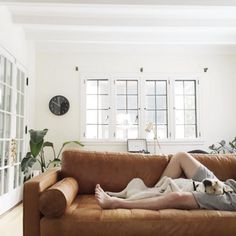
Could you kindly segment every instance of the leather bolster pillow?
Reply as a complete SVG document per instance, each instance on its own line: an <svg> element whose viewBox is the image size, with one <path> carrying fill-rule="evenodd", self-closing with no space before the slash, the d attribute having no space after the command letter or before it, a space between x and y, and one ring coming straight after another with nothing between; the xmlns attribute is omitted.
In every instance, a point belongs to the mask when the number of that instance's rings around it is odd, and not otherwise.
<svg viewBox="0 0 236 236"><path fill-rule="evenodd" d="M39 209L42 214L47 217L53 218L62 216L64 213L66 209L72 202L76 196L78 192L79 187L77 182L74 178L68 177L67 177L57 183L45 191L40 195L39 202Z"/></svg>

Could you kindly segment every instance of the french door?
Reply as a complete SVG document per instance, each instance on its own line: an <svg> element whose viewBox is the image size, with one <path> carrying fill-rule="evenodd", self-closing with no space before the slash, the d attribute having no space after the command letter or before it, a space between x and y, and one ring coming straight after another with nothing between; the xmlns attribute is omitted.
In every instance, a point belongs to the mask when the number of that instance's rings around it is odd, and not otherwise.
<svg viewBox="0 0 236 236"><path fill-rule="evenodd" d="M14 58L2 49L0 47L0 215L19 202L22 198L22 192L23 178L20 167L20 163L22 159L24 151L24 147L25 107L26 92L25 83L26 78L24 69L18 64Z"/></svg>

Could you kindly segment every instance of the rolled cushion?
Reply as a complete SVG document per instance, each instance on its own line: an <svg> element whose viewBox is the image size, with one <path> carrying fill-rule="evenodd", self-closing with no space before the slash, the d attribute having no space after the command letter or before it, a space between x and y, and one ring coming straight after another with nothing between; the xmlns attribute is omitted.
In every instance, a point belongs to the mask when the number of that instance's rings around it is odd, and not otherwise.
<svg viewBox="0 0 236 236"><path fill-rule="evenodd" d="M39 202L39 209L42 214L47 217L53 218L62 216L64 213L66 209L72 202L76 196L78 192L79 187L77 182L74 178L68 177L67 177L57 183L45 191L40 195Z"/></svg>

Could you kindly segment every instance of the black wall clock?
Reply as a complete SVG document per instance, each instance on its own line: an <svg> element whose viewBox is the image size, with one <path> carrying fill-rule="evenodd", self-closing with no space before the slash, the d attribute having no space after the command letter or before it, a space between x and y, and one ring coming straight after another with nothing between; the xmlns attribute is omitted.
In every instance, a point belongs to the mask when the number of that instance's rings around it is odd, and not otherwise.
<svg viewBox="0 0 236 236"><path fill-rule="evenodd" d="M49 103L49 108L52 113L59 116L64 114L68 112L70 105L68 99L63 96L59 95L52 97Z"/></svg>

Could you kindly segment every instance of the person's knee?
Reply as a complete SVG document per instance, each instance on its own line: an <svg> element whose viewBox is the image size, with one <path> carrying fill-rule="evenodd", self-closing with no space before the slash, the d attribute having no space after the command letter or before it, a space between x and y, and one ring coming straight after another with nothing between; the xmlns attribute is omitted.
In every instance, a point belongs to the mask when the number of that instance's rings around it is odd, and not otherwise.
<svg viewBox="0 0 236 236"><path fill-rule="evenodd" d="M172 192L174 193L170 193L168 197L168 201L171 207L172 206L173 208L188 209L193 209L198 208L198 206L192 194L191 193L181 192Z"/></svg>
<svg viewBox="0 0 236 236"><path fill-rule="evenodd" d="M189 154L185 152L180 152L176 153L173 157L175 159L179 161L180 162L184 161L184 160L189 158Z"/></svg>

